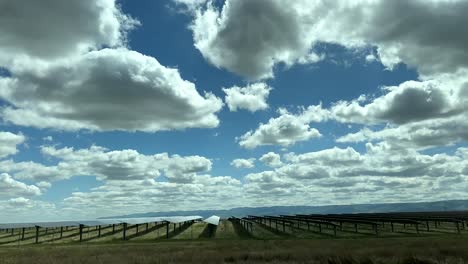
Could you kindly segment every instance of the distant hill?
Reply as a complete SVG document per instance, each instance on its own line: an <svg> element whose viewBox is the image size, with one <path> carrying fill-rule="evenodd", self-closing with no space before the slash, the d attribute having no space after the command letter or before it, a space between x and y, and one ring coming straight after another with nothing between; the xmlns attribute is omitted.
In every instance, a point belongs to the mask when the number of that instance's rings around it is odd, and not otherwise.
<svg viewBox="0 0 468 264"><path fill-rule="evenodd" d="M452 200L448 201L427 202L413 203L398 203L376 204L335 205L325 206L284 206L262 207L242 207L225 210L204 210L182 211L151 212L117 216L103 217L104 218L124 218L147 217L167 216L190 215L199 215L204 217L208 217L212 215L217 215L223 218L227 218L231 216L241 217L249 215L269 215L292 214L322 214L345 213L366 213L389 212L411 212L434 211L455 211L468 210L468 200Z"/></svg>

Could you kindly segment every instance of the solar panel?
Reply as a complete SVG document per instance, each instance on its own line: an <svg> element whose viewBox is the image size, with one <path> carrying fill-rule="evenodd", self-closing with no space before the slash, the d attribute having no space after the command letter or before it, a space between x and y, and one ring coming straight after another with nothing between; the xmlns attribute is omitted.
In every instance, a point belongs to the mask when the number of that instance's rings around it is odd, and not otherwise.
<svg viewBox="0 0 468 264"><path fill-rule="evenodd" d="M151 217L147 218L134 218L116 219L123 223L132 224L130 225L143 224L157 222L163 221L158 217Z"/></svg>
<svg viewBox="0 0 468 264"><path fill-rule="evenodd" d="M83 221L77 221L78 224L81 225L88 227L92 227L96 226L105 225L103 222L96 220L87 220Z"/></svg>
<svg viewBox="0 0 468 264"><path fill-rule="evenodd" d="M44 228L50 228L63 227L67 227L78 226L80 225L76 222L72 221L60 221L58 222L42 222L34 223L34 226L38 226Z"/></svg>
<svg viewBox="0 0 468 264"><path fill-rule="evenodd" d="M117 219L99 219L98 221L102 223L102 225L107 225L122 224L122 222Z"/></svg>
<svg viewBox="0 0 468 264"><path fill-rule="evenodd" d="M215 226L219 225L220 218L221 217L217 216L214 215L204 220L203 221L213 225L217 225Z"/></svg>
<svg viewBox="0 0 468 264"><path fill-rule="evenodd" d="M156 217L136 218L114 219L82 220L84 221L66 221L48 222L26 223L6 223L0 224L0 229L10 229L25 228L29 228L37 226L43 228L66 227L77 226L81 225L89 227L102 225L106 225L126 223L132 225L166 221L172 223L179 223L189 221L202 219L202 216L167 216L165 217Z"/></svg>
<svg viewBox="0 0 468 264"><path fill-rule="evenodd" d="M188 221L204 219L200 216L173 216L171 217L160 217L165 221L167 221L171 223L179 223Z"/></svg>
<svg viewBox="0 0 468 264"><path fill-rule="evenodd" d="M0 224L0 229L11 229L24 228L28 228L35 227L35 225L31 223L6 223L4 224Z"/></svg>

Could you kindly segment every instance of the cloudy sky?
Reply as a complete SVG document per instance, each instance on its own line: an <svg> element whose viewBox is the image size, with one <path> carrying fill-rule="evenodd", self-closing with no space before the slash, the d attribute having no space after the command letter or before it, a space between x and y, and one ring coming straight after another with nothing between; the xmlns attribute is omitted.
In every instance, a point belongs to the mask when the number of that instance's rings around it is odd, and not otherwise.
<svg viewBox="0 0 468 264"><path fill-rule="evenodd" d="M305 205L430 201L468 198L468 26L468 0L359 0L342 1L304 0L291 1L275 0L168 0L164 1L98 0L0 0L0 212L0 221L21 221L87 218L143 212L194 209L225 209L242 206Z"/></svg>

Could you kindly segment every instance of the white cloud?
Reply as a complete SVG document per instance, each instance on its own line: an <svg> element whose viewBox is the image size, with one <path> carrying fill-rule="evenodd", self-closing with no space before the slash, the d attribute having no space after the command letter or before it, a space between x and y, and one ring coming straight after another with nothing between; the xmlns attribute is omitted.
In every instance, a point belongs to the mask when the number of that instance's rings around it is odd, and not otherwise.
<svg viewBox="0 0 468 264"><path fill-rule="evenodd" d="M177 155L173 155L169 160L167 168L164 168L166 178L173 182L185 183L189 182L193 182L198 174L202 172L207 172L211 170L212 164L210 160L204 157L199 156L195 156L183 157Z"/></svg>
<svg viewBox="0 0 468 264"><path fill-rule="evenodd" d="M166 130L192 128L212 128L218 125L219 121L215 113L221 109L222 101L209 92L202 96L197 92L194 84L181 78L177 69L165 68L155 59L127 49L106 49L92 52L65 62L36 65L23 65L13 71L13 77L0 78L0 98L12 105L1 109L0 114L4 120L17 125L32 126L39 128L52 128L72 131L82 129L97 131L119 130L152 132Z"/></svg>
<svg viewBox="0 0 468 264"><path fill-rule="evenodd" d="M8 197L25 196L36 196L41 195L41 191L40 190L37 186L33 185L28 185L22 182L16 180L12 178L9 174L4 173L0 173L0 197L4 198Z"/></svg>
<svg viewBox="0 0 468 264"><path fill-rule="evenodd" d="M38 182L36 185L40 188L46 190L44 189L48 189L52 186L50 182L49 182L41 181L43 182Z"/></svg>
<svg viewBox="0 0 468 264"><path fill-rule="evenodd" d="M223 88L223 90L226 94L225 101L231 111L236 111L239 109L245 109L251 112L254 112L260 110L264 110L268 108L267 98L272 88L265 83L255 83L245 86L247 87L240 87L236 86L229 88Z"/></svg>
<svg viewBox="0 0 468 264"><path fill-rule="evenodd" d="M265 164L270 167L278 167L282 165L282 163L280 155L273 152L269 152L261 156L261 158L259 160Z"/></svg>
<svg viewBox="0 0 468 264"><path fill-rule="evenodd" d="M306 109L302 109L300 114L296 115L293 114L284 109L279 110L280 117L272 118L265 124L261 123L255 131L249 131L243 135L238 140L240 146L246 148L250 149L265 145L277 145L288 146L301 141L306 141L313 138L317 138L322 136L318 130L309 126L309 123L322 121L328 119L328 112L321 107L321 105L311 106Z"/></svg>
<svg viewBox="0 0 468 264"><path fill-rule="evenodd" d="M76 192L64 200L62 211L70 213L88 214L92 217L107 215L118 215L122 212L143 212L157 204L159 211L190 210L194 209L194 204L196 204L198 209L227 208L233 207L240 201L242 201L242 191L240 181L226 176L219 176L199 175L194 177L193 182L184 184L168 182L158 182L153 180L135 181L122 183L117 181L108 182L104 185L94 189L89 192ZM223 200L223 205L218 202ZM92 207L94 210L87 210Z"/></svg>
<svg viewBox="0 0 468 264"><path fill-rule="evenodd" d="M271 204L284 203L289 204L294 203L303 204L312 198L321 204L380 202L379 199L384 199L388 202L393 201L424 201L441 199L462 193L467 186L468 170L464 170L468 164L464 156L464 149L459 149L455 155L442 154L426 155L410 149L395 149L386 143L372 144L368 143L366 153L360 153L352 148L335 148L306 153L285 155L285 162L274 170L248 174L244 188L250 199ZM466 193L460 195L464 198L468 197ZM456 181L455 185L450 183Z"/></svg>
<svg viewBox="0 0 468 264"><path fill-rule="evenodd" d="M163 175L171 182L178 182L184 183L193 181L194 177L200 174L211 170L212 165L210 160L204 157L198 156L182 156L176 155L170 156L166 153L147 155L141 154L135 150L115 150L111 151L98 146L93 146L87 149L62 148L58 149L54 147L46 146L41 148L42 154L47 158L52 159L57 161L56 165L47 166L39 163L31 162L14 162L10 160L4 161L0 161L0 167L4 171L8 172L19 179L24 179L33 180L37 182L50 182L59 180L68 179L74 176L94 176L103 181L128 181L135 180L154 179ZM46 183L41 183L42 188Z"/></svg>
<svg viewBox="0 0 468 264"><path fill-rule="evenodd" d="M466 80L466 71L458 73L441 75L434 79L422 81L408 81L396 86L382 88L385 94L374 99L368 103L362 106L362 100L345 101L341 101L335 104L330 110L334 119L340 122L351 123L360 123L362 124L392 122L390 123L401 124L430 119L440 118L453 116L468 111L468 80Z"/></svg>
<svg viewBox="0 0 468 264"><path fill-rule="evenodd" d="M53 141L53 137L51 136L45 136L47 137L43 137L43 141L52 142Z"/></svg>
<svg viewBox="0 0 468 264"><path fill-rule="evenodd" d="M442 146L449 146L459 142L463 142L468 140L468 121L465 114L447 118L433 119L396 126L388 126L380 130L375 131L368 128L364 128L355 133L351 133L338 138L337 141L343 143L357 142L380 141L386 142L396 148L414 148L419 150Z"/></svg>
<svg viewBox="0 0 468 264"><path fill-rule="evenodd" d="M450 145L467 140L468 136L466 132L468 127L467 119L468 111L468 80L466 80L466 70L452 74L442 74L436 78L429 80L404 82L398 86L384 88L388 92L363 105L364 101L355 100L348 102L342 101L337 103L329 110L331 118L343 123L374 124L387 124L384 128L376 130L365 127L357 132L338 137L337 141L342 143L349 142L384 141L395 147L406 148L410 147L420 149Z"/></svg>
<svg viewBox="0 0 468 264"><path fill-rule="evenodd" d="M226 1L221 12L210 3L205 9L200 8L196 11L194 20L191 26L194 36L195 46L209 62L218 67L222 67L251 79L260 79L272 77L274 65L281 62L289 65L310 53L310 42L302 37L305 32L294 9L290 8L291 4L285 5L280 1L273 1L258 0L254 1Z"/></svg>
<svg viewBox="0 0 468 264"><path fill-rule="evenodd" d="M65 2L61 0L45 0L41 1L29 0L24 1L4 0L0 3L0 10L3 10L0 21L0 65L11 65L26 58L53 60L81 54L91 49L96 49L104 46L113 47L125 45L127 32L140 23L121 12L115 0L70 0Z"/></svg>
<svg viewBox="0 0 468 264"><path fill-rule="evenodd" d="M0 158L3 158L17 153L17 146L25 141L25 137L21 134L15 134L8 132L1 132L0 130Z"/></svg>
<svg viewBox="0 0 468 264"><path fill-rule="evenodd" d="M230 164L236 168L254 168L255 166L254 161L255 163L255 158L251 158L249 159L234 159Z"/></svg>
<svg viewBox="0 0 468 264"><path fill-rule="evenodd" d="M53 221L64 220L63 216L58 208L52 203L38 200L34 200L22 197L16 197L6 200L0 200L0 209L2 210L2 214L0 214L0 222L6 223L13 222L25 222L25 218L29 221ZM69 216L67 219L76 219L76 217Z"/></svg>
<svg viewBox="0 0 468 264"><path fill-rule="evenodd" d="M377 46L378 56L385 65L391 68L400 61L418 69L422 74L427 75L443 72L451 72L467 67L468 58L464 48L468 45L468 29L456 26L468 23L468 19L465 14L468 9L467 1L425 0L404 1L367 0L361 1L317 1L299 0L286 3L279 0L226 0L221 11L212 4L197 6L191 27L194 34L195 46L210 63L252 79L272 78L274 66L281 63L292 65L308 54L315 45L322 42L339 44L349 48L364 48L370 46Z"/></svg>

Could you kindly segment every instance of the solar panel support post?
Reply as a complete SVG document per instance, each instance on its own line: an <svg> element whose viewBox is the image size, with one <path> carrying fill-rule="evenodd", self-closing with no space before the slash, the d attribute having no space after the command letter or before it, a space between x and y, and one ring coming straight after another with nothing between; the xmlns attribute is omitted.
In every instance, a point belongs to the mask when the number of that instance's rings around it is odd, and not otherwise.
<svg viewBox="0 0 468 264"><path fill-rule="evenodd" d="M176 230L176 224L174 222L173 227L173 231L175 234Z"/></svg>
<svg viewBox="0 0 468 264"><path fill-rule="evenodd" d="M460 226L458 220L456 223L457 233L460 234Z"/></svg>
<svg viewBox="0 0 468 264"><path fill-rule="evenodd" d="M356 222L354 225L355 229L355 233L358 233L358 227Z"/></svg>
<svg viewBox="0 0 468 264"><path fill-rule="evenodd" d="M373 227L375 231L376 236L380 235L379 234L378 229L378 225L377 224L373 224Z"/></svg>
<svg viewBox="0 0 468 264"><path fill-rule="evenodd" d="M285 222L283 219L282 224L283 228L283 232L285 232Z"/></svg>
<svg viewBox="0 0 468 264"><path fill-rule="evenodd" d="M112 224L112 232L114 235L115 231L115 224Z"/></svg>
<svg viewBox="0 0 468 264"><path fill-rule="evenodd" d="M22 231L21 240L24 240L25 233L25 229L23 226Z"/></svg>
<svg viewBox="0 0 468 264"><path fill-rule="evenodd" d="M123 240L126 240L126 235L127 227L127 223L123 223Z"/></svg>
<svg viewBox="0 0 468 264"><path fill-rule="evenodd" d="M14 229L12 227L11 231L11 235L15 234L14 233Z"/></svg>
<svg viewBox="0 0 468 264"><path fill-rule="evenodd" d="M146 231L148 231L149 227L149 223L146 223Z"/></svg>
<svg viewBox="0 0 468 264"><path fill-rule="evenodd" d="M419 230L419 225L417 224L415 224L415 228L418 235L420 233Z"/></svg>
<svg viewBox="0 0 468 264"><path fill-rule="evenodd" d="M48 228L46 228L45 233L46 234L48 234Z"/></svg>
<svg viewBox="0 0 468 264"><path fill-rule="evenodd" d="M99 225L98 228L98 237L101 237L101 225Z"/></svg>
<svg viewBox="0 0 468 264"><path fill-rule="evenodd" d="M166 222L166 237L168 240L169 236L169 222Z"/></svg>
<svg viewBox="0 0 468 264"><path fill-rule="evenodd" d="M394 232L394 225L392 221L391 224L391 232Z"/></svg>
<svg viewBox="0 0 468 264"><path fill-rule="evenodd" d="M139 224L136 224L136 234L138 234L139 228Z"/></svg>
<svg viewBox="0 0 468 264"><path fill-rule="evenodd" d="M84 225L80 224L79 227L79 241L82 242L82 238Z"/></svg>
<svg viewBox="0 0 468 264"><path fill-rule="evenodd" d="M321 223L318 223L319 229L319 233L322 233L322 227Z"/></svg>
<svg viewBox="0 0 468 264"><path fill-rule="evenodd" d="M307 230L310 231L310 224L311 223L307 222Z"/></svg>
<svg viewBox="0 0 468 264"><path fill-rule="evenodd" d="M335 238L337 235L337 227L335 224L333 227L334 233Z"/></svg>
<svg viewBox="0 0 468 264"><path fill-rule="evenodd" d="M39 226L35 226L36 230L35 243L38 244L39 242L39 231L40 227Z"/></svg>
<svg viewBox="0 0 468 264"><path fill-rule="evenodd" d="M63 227L61 227L60 230L60 239L63 238Z"/></svg>

